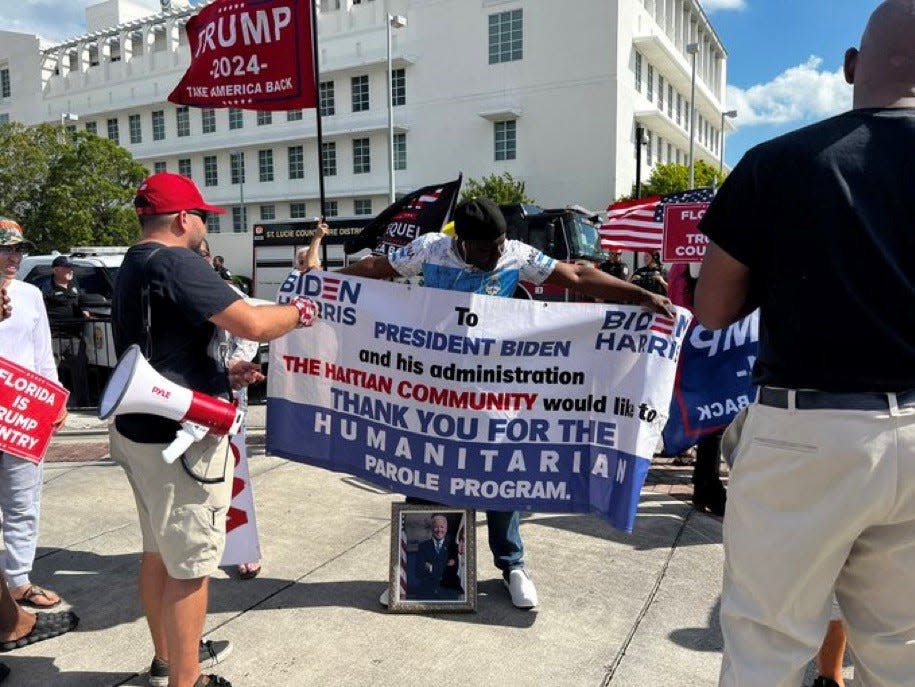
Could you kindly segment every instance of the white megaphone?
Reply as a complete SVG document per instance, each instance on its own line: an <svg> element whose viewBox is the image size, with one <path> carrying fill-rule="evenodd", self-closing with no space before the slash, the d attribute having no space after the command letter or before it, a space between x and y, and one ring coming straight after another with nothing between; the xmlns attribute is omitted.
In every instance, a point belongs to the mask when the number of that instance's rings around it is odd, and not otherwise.
<svg viewBox="0 0 915 687"><path fill-rule="evenodd" d="M166 462L171 463L184 453L191 444L202 439L208 432L217 435L233 435L238 432L244 419L244 413L233 403L189 389L168 380L153 369L141 353L139 346L133 344L121 356L102 394L99 406L99 418L105 420L110 417L130 413L140 413L157 415L182 423L175 439L162 453Z"/></svg>

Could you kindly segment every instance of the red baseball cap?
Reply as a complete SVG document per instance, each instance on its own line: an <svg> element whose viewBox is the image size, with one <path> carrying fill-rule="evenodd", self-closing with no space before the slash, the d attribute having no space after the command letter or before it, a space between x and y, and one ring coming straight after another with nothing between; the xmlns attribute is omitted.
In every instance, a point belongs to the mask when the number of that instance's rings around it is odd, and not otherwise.
<svg viewBox="0 0 915 687"><path fill-rule="evenodd" d="M137 214L143 216L176 213L182 211L198 210L218 214L225 214L227 210L206 203L194 181L187 177L178 174L162 172L150 176L143 181L137 191L134 203Z"/></svg>

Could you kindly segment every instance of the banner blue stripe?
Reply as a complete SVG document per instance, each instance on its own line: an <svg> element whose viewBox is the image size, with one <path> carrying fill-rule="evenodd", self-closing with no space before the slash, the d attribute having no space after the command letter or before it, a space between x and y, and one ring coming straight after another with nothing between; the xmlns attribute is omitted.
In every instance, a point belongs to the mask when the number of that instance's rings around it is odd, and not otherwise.
<svg viewBox="0 0 915 687"><path fill-rule="evenodd" d="M450 506L502 511L521 510L548 512L595 512L608 520L614 527L631 533L641 491L651 461L616 449L587 444L493 443L457 438L427 436L331 409L270 397L267 401L266 449L269 454L352 475L395 492L436 501Z"/></svg>

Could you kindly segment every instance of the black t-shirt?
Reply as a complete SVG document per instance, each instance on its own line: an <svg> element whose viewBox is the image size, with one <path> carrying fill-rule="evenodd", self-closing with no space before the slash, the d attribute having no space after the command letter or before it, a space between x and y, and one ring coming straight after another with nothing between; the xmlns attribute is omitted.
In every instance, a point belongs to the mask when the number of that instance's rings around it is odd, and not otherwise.
<svg viewBox="0 0 915 687"><path fill-rule="evenodd" d="M634 282L640 287L652 293L667 296L667 289L661 281L665 276L662 268L653 265L651 266L646 265L635 270L634 275Z"/></svg>
<svg viewBox="0 0 915 687"><path fill-rule="evenodd" d="M192 389L215 396L228 396L229 388L223 363L208 356L208 347L216 328L209 320L240 298L200 256L186 248L166 247L158 243L141 243L129 249L118 272L112 304L113 329L116 353L120 356L127 347L135 343L145 350L146 334L143 328L141 293L143 283L148 279L150 294L151 365L167 379ZM130 440L141 443L171 443L179 426L176 422L157 416L142 414L125 414L116 419L117 430Z"/></svg>
<svg viewBox="0 0 915 687"><path fill-rule="evenodd" d="M727 253L750 269L750 295L761 307L760 346L753 377L758 384L837 391L899 391L915 387L915 109L872 109L852 111L759 145L748 152L726 180L700 223L700 228Z"/></svg>
<svg viewBox="0 0 915 687"><path fill-rule="evenodd" d="M56 329L69 332L75 329L81 330L84 317L78 305L79 290L75 285L61 286L51 281L42 291L49 320Z"/></svg>
<svg viewBox="0 0 915 687"><path fill-rule="evenodd" d="M626 280L629 275L629 268L624 262L618 261L608 260L600 264L599 269L611 276L620 279Z"/></svg>

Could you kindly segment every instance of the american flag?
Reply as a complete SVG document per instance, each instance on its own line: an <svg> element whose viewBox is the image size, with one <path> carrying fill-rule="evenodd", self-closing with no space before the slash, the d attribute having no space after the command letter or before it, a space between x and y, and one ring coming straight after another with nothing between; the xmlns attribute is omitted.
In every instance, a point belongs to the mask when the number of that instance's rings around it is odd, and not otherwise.
<svg viewBox="0 0 915 687"><path fill-rule="evenodd" d="M661 251L663 238L664 206L672 204L703 202L711 202L715 192L710 187L669 194L615 203L608 206L608 219L599 229L602 248L648 252Z"/></svg>
<svg viewBox="0 0 915 687"><path fill-rule="evenodd" d="M334 278L324 277L323 280L321 297L325 299L337 301L338 297L340 283L340 279Z"/></svg>
<svg viewBox="0 0 915 687"><path fill-rule="evenodd" d="M672 335L675 322L673 318L666 317L661 315L655 315L655 318L650 327L650 330L655 333L659 334L663 336L668 336Z"/></svg>

